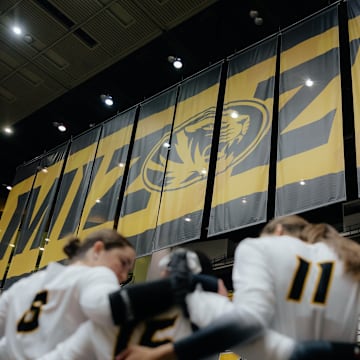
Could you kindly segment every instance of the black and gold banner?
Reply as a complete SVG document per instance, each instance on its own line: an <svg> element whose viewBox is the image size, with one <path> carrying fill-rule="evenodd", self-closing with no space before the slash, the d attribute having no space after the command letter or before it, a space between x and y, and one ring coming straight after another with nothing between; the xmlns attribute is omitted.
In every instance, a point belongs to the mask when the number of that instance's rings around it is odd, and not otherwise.
<svg viewBox="0 0 360 360"><path fill-rule="evenodd" d="M90 232L103 228L113 228L118 204L121 187L124 180L123 177L128 154L135 117L136 107L124 113L117 116L104 124L102 130L94 164L91 175L88 193L81 217L80 225L78 234L82 239Z"/></svg>
<svg viewBox="0 0 360 360"><path fill-rule="evenodd" d="M360 198L360 101L357 99L360 99L360 56L359 52L360 42L360 0L350 0L347 2L348 12L348 24L350 48L352 82L354 114L355 137L356 151L357 182L358 184L358 195Z"/></svg>
<svg viewBox="0 0 360 360"><path fill-rule="evenodd" d="M337 7L333 7L291 28L282 34L280 63L278 146L276 190L276 201L275 216L301 212L344 200L346 198L345 189L344 155L342 121L342 114L339 51L339 35L337 11Z"/></svg>
<svg viewBox="0 0 360 360"><path fill-rule="evenodd" d="M171 132L174 116L177 88L173 88L141 105L135 137L134 145L132 150L130 167L127 179L125 192L118 225L118 230L130 240L134 245L137 251L138 256L152 253L154 236L158 214L161 193L169 148Z"/></svg>
<svg viewBox="0 0 360 360"><path fill-rule="evenodd" d="M62 260L66 257L62 250L66 242L69 235L73 235L77 233L86 197L89 189L90 179L101 130L101 126L99 126L75 138L71 143L60 185L50 223L47 237L49 240L44 249L40 264L40 268L46 265L51 261L58 261Z"/></svg>
<svg viewBox="0 0 360 360"><path fill-rule="evenodd" d="M3 214L0 220L0 277L3 279L9 262L10 256L16 245L16 242L19 234L19 230L22 220L33 186L38 168L40 164L39 158L27 164L17 167L12 189L9 194L4 209Z"/></svg>
<svg viewBox="0 0 360 360"><path fill-rule="evenodd" d="M11 262L7 276L6 284L13 281L19 277L30 273L35 270L37 260L43 250L39 247L44 243L50 213L54 205L54 201L64 163L65 158L68 145L66 144L44 155L40 160L35 179L29 198L16 245L15 252Z"/></svg>
<svg viewBox="0 0 360 360"><path fill-rule="evenodd" d="M212 144L216 108L219 88L221 65L217 65L182 83L180 87L173 130L171 137L171 142L160 204L160 208L155 237L154 251L156 250L195 239L200 237L208 174L209 160Z"/></svg>
<svg viewBox="0 0 360 360"><path fill-rule="evenodd" d="M265 221L268 192L270 146L276 63L276 50L277 38L273 37L265 42L238 54L230 59L227 78L221 127L211 210L208 232L209 236L222 233Z"/></svg>

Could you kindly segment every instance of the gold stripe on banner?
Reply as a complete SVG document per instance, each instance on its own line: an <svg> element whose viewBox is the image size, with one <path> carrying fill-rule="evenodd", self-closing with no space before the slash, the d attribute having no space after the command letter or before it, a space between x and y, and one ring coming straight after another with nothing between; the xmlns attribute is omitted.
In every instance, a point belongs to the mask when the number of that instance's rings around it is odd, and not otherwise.
<svg viewBox="0 0 360 360"><path fill-rule="evenodd" d="M162 183L163 183L168 148L164 146L170 142L170 135L174 114L177 88L173 88L141 105L134 143L131 156L131 162L128 174L124 197L121 208L118 226L118 230L123 234L132 242L136 249L138 256L151 253L160 200Z"/></svg>
<svg viewBox="0 0 360 360"><path fill-rule="evenodd" d="M127 197L138 192L145 188L149 193L147 206L135 212L124 214L120 218L118 230L127 237L131 237L156 227L157 210L159 206L161 183L158 189L153 189L145 184L144 183L143 173L140 173L132 182L127 185L125 197ZM135 143L156 132L162 130L164 126L171 125L173 120L174 106L171 107L159 113L154 114L140 121L137 128L136 138ZM133 169L140 161L139 157L131 158L131 164L130 169ZM168 132L161 138L169 138L170 134L170 128L168 128ZM146 152L143 156L147 156Z"/></svg>
<svg viewBox="0 0 360 360"><path fill-rule="evenodd" d="M360 135L359 137L360 129L360 101L357 100L360 99L360 54L359 50L360 44L360 1L349 1L348 4L349 11L352 15L352 17L348 22L350 49L352 61L351 74L352 78L352 82L353 98L355 101L353 102L354 112L355 139L356 145L356 165L359 170L360 166ZM360 183L358 179L359 193L360 195Z"/></svg>
<svg viewBox="0 0 360 360"><path fill-rule="evenodd" d="M48 213L53 202L48 202L49 193L54 191L53 187L60 175L64 163L63 159L53 165L46 168L46 172L42 171L38 171L33 188L31 198L38 191L36 201L31 214L26 214L31 217L30 224L36 224L31 228L31 232L24 228L24 224L22 229L16 250L16 253L13 258L8 273L7 278L17 277L35 270L35 266L39 255L39 245L34 247L35 238L39 236L40 228L45 217ZM20 239L25 231L30 236L26 238L26 244L21 244L23 249L19 252ZM45 205L46 209L42 209ZM29 206L27 211L30 211ZM44 233L41 235L44 237Z"/></svg>
<svg viewBox="0 0 360 360"><path fill-rule="evenodd" d="M339 42L336 9L332 9L307 21L283 34L283 46L299 36L303 37L303 41L281 51L280 57L280 80L278 154L276 188L276 216L307 210L345 199L344 157L342 119L341 85L339 59ZM318 34L308 34L309 29L318 29ZM306 83L306 80L313 80L312 86Z"/></svg>
<svg viewBox="0 0 360 360"><path fill-rule="evenodd" d="M269 131L271 123L268 116L272 113L273 101L273 93L271 92L270 97L263 100L255 99L256 87L262 82L273 77L275 73L276 56L272 57L242 72L231 77L227 81L222 122L221 136L228 141L241 142L247 133L247 127L250 125L245 122L252 120L247 117L240 122L238 120L237 138L230 139L226 134L227 128L227 124L235 124L232 109L239 105L246 105L253 107L258 107L258 110L264 120L263 126L260 127L258 132L243 153L238 155L236 161L234 161L235 154L218 153L217 167L212 204L213 207L241 197L258 192L267 191L268 181L268 174L269 164L262 165L248 169L238 174L232 175L235 166L252 153L254 149L262 139ZM225 145L219 149L223 151L227 150ZM227 147L233 145L228 142Z"/></svg>
<svg viewBox="0 0 360 360"><path fill-rule="evenodd" d="M89 184L90 175L98 143L98 136L101 129L94 129L88 133L77 139L72 143L70 153L66 161L65 169L62 177L58 197L56 201L56 205L50 225L48 235L49 241L44 250L40 263L40 268L52 261L59 261L67 258L63 252L63 246L67 243L69 235L75 235L78 229L81 213ZM80 150L72 152L72 148L83 141L87 142L86 136L90 138L90 144Z"/></svg>
<svg viewBox="0 0 360 360"><path fill-rule="evenodd" d="M0 273L1 279L3 279L11 253L15 245L18 234L19 228L24 209L25 204L30 194L35 176L35 175L29 177L14 185L8 196L0 222L0 236L1 246L0 269Z"/></svg>
<svg viewBox="0 0 360 360"><path fill-rule="evenodd" d="M275 37L237 55L230 60L225 92L224 102L214 185L208 234L210 236L265 221L269 173L270 133L272 118L276 62L276 46L277 40Z"/></svg>
<svg viewBox="0 0 360 360"><path fill-rule="evenodd" d="M171 140L171 144L162 194L159 215L156 232L155 249L160 249L178 243L191 240L200 236L203 207L204 207L208 168L211 149L216 107L219 88L220 71L222 67L218 66L180 86L180 99L177 105Z"/></svg>
<svg viewBox="0 0 360 360"><path fill-rule="evenodd" d="M104 124L102 137L100 140L96 155L95 164L91 176L90 189L87 195L85 204L81 218L78 235L81 239L85 237L90 233L101 228L113 228L114 224L121 186L128 154L128 150L131 138L135 113L135 109L113 119L109 122Z"/></svg>

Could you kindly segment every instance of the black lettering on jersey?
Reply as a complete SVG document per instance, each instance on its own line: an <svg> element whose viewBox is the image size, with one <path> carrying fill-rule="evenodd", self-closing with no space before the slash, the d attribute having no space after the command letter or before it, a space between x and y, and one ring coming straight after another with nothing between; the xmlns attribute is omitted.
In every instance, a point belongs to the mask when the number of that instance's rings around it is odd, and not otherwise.
<svg viewBox="0 0 360 360"><path fill-rule="evenodd" d="M140 341L140 345L151 347L155 347L172 341L173 340L171 337L161 340L155 336L157 332L174 326L177 316L176 316L172 318L162 319L155 319L146 321L146 327L143 335Z"/></svg>
<svg viewBox="0 0 360 360"><path fill-rule="evenodd" d="M178 317L177 315L169 318L163 318L161 319L157 318L144 321L144 329L137 345L141 345L150 347L154 347L173 341L171 337L161 340L156 338L156 333L163 330L173 327ZM114 357L123 350L131 343L131 339L135 332L139 331L139 324L133 323L129 323L121 326L121 328L117 339L114 353Z"/></svg>
<svg viewBox="0 0 360 360"><path fill-rule="evenodd" d="M317 262L319 272L318 281L315 287L312 298L312 303L320 305L326 304L327 297L330 287L333 271L335 266L335 262ZM307 277L308 277L312 262L306 260L302 258L298 257L299 263L292 280L288 293L287 300L297 301L301 301L303 292L304 291Z"/></svg>
<svg viewBox="0 0 360 360"><path fill-rule="evenodd" d="M18 323L17 328L17 332L27 332L32 331L38 328L39 324L38 320L40 315L42 306L47 303L47 296L48 292L46 290L37 294L34 299L32 303L30 308L24 314Z"/></svg>

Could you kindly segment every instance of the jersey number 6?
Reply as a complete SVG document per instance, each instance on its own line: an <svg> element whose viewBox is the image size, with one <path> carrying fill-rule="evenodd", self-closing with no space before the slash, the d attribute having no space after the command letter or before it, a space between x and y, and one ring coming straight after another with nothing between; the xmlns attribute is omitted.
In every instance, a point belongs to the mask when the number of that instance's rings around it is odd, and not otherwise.
<svg viewBox="0 0 360 360"><path fill-rule="evenodd" d="M24 314L18 323L17 328L17 332L27 332L35 330L39 325L38 321L41 311L42 306L47 303L47 292L46 290L37 294L34 299L32 303L30 308Z"/></svg>

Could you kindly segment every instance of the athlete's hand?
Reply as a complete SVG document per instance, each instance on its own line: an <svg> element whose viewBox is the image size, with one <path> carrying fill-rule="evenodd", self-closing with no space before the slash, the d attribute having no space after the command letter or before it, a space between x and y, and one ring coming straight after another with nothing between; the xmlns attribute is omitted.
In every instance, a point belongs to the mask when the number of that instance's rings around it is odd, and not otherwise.
<svg viewBox="0 0 360 360"><path fill-rule="evenodd" d="M153 348L143 346L135 345L130 346L115 357L116 360L177 360L172 343L168 343L163 345Z"/></svg>

